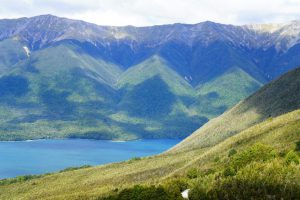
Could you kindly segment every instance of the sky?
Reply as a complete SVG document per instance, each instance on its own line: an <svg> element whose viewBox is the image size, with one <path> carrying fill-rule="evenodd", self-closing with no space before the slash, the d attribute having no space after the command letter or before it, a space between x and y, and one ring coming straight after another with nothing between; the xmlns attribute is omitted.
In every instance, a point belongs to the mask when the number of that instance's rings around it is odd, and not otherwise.
<svg viewBox="0 0 300 200"><path fill-rule="evenodd" d="M127 25L144 26L175 23L188 23L192 24L204 21L211 21L228 24L235 24L235 25L259 23L278 23L287 22L293 20L300 20L300 0L0 0L0 18L13 18L37 16L37 15L48 14L91 22L100 25L113 25L120 26Z"/></svg>

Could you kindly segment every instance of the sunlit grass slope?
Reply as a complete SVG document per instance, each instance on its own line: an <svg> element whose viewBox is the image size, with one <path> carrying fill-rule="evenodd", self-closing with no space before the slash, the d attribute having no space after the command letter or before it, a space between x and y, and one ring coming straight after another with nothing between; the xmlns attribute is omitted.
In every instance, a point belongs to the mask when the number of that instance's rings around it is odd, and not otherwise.
<svg viewBox="0 0 300 200"><path fill-rule="evenodd" d="M284 75L278 79L268 84L258 91L235 106L230 110L218 117L210 121L172 149L169 151L182 151L193 148L210 147L239 132L270 117L274 117L287 112L300 108L300 68L299 68Z"/></svg>
<svg viewBox="0 0 300 200"><path fill-rule="evenodd" d="M223 74L203 84L201 84L196 87L198 101L191 107L199 112L210 118L214 117L220 114L229 108L233 107L234 105L254 92L263 85L263 82L256 80L242 69L237 67L232 67Z"/></svg>

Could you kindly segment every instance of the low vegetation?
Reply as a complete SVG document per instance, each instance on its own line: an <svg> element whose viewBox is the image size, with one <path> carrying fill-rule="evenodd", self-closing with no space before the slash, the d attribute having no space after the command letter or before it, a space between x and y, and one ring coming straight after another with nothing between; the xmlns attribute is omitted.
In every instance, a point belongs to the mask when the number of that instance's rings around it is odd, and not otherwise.
<svg viewBox="0 0 300 200"><path fill-rule="evenodd" d="M222 170L212 175L201 177L192 181L191 185L190 200L208 199L256 199L296 199L300 197L300 171L299 158L293 158L294 162L287 162L288 158L281 158L274 148L260 144L251 147L232 157L232 158L229 162L229 166L224 168L222 174Z"/></svg>
<svg viewBox="0 0 300 200"><path fill-rule="evenodd" d="M98 198L100 200L141 200L145 199L150 200L178 200L183 199L180 194L186 189L190 187L189 199L193 200L236 199L297 199L300 195L300 172L299 157L294 151L290 151L285 157L281 157L279 153L275 149L268 145L258 143L232 156L229 161L227 166L222 167L212 174L204 174L195 168L188 171L185 178L178 179L174 178L166 182L162 182L159 186L149 185L151 186L140 185L136 185L130 188L123 189L122 191L115 190L108 197Z"/></svg>

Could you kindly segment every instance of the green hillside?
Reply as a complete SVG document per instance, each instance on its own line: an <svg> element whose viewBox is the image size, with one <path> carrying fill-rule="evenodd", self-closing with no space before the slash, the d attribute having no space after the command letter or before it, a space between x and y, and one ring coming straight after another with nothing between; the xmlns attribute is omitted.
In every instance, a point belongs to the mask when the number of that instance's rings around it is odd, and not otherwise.
<svg viewBox="0 0 300 200"><path fill-rule="evenodd" d="M114 87L118 77L122 71L119 67L79 51L78 47L70 43L66 43L55 46L32 53L30 57L17 63L9 72L5 73L0 79L0 87L2 88L0 96L1 121L0 136L1 140L17 140L47 138L78 137L82 137L110 139L121 137L130 139L137 138L125 132L113 122L109 123L105 116L112 112L115 104L117 104L119 97Z"/></svg>
<svg viewBox="0 0 300 200"><path fill-rule="evenodd" d="M172 151L182 151L193 148L197 148L210 147L223 140L243 130L268 118L275 117L281 114L300 108L300 68L299 68L284 75L277 80L273 81L265 86L257 92L244 100L225 113L218 117L209 121L209 122L196 131L182 142L170 150Z"/></svg>
<svg viewBox="0 0 300 200"><path fill-rule="evenodd" d="M174 71L170 68L170 64L166 60L156 55L139 64L130 68L124 73L120 77L117 86L120 88L127 87L131 87L135 85L139 84L152 77L159 76L169 87L172 92L178 95L183 96L193 96L194 92L192 86L184 79Z"/></svg>
<svg viewBox="0 0 300 200"><path fill-rule="evenodd" d="M237 67L233 67L218 77L196 87L198 101L193 105L191 107L201 113L212 118L221 114L229 108L233 107L236 103L245 98L254 92L263 85L263 83L255 79L247 73L242 69Z"/></svg>
<svg viewBox="0 0 300 200"><path fill-rule="evenodd" d="M142 127L138 132L141 133L143 138L159 137L163 136L168 137L186 137L190 131L194 130L199 126L207 122L207 118L189 108L189 105L197 100L195 94L194 88L185 80L169 67L168 63L158 56L154 56L143 62L130 68L121 75L117 83L117 87L122 94L122 98L118 105L119 112L112 115L114 120L116 120L122 123L134 123Z"/></svg>
<svg viewBox="0 0 300 200"><path fill-rule="evenodd" d="M105 139L120 139L124 140L140 138L184 138L207 121L207 118L192 111L188 107L191 102L195 101L193 88L175 72L170 69L163 59L154 57L124 72L118 66L85 53L83 49L71 42L66 42L48 48L33 52L27 57L17 63L6 73L0 79L0 85L3 89L0 95L0 108L3 114L0 118L0 140L17 140L47 138L82 138Z"/></svg>
<svg viewBox="0 0 300 200"><path fill-rule="evenodd" d="M1 41L0 42L0 50L1 48L0 57L0 74L2 74L10 70L14 64L15 64L22 60L27 58L26 51L25 53L24 47L21 42L20 42L15 39L9 39Z"/></svg>
<svg viewBox="0 0 300 200"><path fill-rule="evenodd" d="M195 87L190 76L184 76L177 71L173 63L164 58L161 53L154 54L127 68L100 55L96 54L96 46L73 40L66 40L54 43L46 47L33 49L17 36L13 38L0 41L0 46L4 51L0 52L0 100L0 140L19 140L49 138L81 138L104 139L127 140L141 138L185 138L210 119L219 115L234 105L240 100L253 92L263 84L243 69L238 67L222 72L211 80Z"/></svg>
<svg viewBox="0 0 300 200"><path fill-rule="evenodd" d="M186 137L209 119L220 114L233 105L239 100L259 87L260 83L251 78L248 74L238 69L226 73L222 76L198 88L194 88L188 81L175 72L167 61L156 55L124 71L121 67L97 57L87 54L84 49L71 41L67 41L47 48L32 52L28 56L22 57L9 69L3 73L0 82L3 88L3 93L0 97L0 106L3 116L0 120L0 140L17 140L47 138L79 138L112 139L126 140L140 138L182 138ZM225 94L223 89L217 89L219 85L232 85ZM20 43L17 47L26 53ZM14 92L20 83L24 84ZM8 45L16 40L4 43ZM236 85L245 85L242 89Z"/></svg>

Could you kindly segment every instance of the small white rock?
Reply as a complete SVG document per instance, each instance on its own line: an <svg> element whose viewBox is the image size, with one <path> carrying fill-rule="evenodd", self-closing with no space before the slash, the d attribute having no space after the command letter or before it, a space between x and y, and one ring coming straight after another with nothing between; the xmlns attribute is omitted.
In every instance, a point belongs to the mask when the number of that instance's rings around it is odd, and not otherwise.
<svg viewBox="0 0 300 200"><path fill-rule="evenodd" d="M191 189L188 189L184 190L181 194L184 199L189 199L188 194L190 190Z"/></svg>

